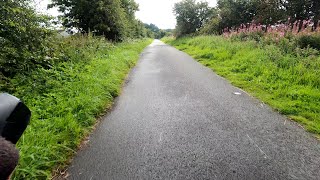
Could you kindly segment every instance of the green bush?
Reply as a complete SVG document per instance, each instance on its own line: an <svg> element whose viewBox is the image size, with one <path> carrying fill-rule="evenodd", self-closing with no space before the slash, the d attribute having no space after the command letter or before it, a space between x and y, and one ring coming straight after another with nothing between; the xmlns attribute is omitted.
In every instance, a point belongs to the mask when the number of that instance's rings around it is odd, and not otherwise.
<svg viewBox="0 0 320 180"><path fill-rule="evenodd" d="M309 48L307 47L313 48L319 50L320 50L320 34L314 34L312 35L301 35L297 37L297 43L300 48Z"/></svg>
<svg viewBox="0 0 320 180"><path fill-rule="evenodd" d="M38 16L28 5L29 2L25 0L17 1L8 0L8 1L0 1L0 74L0 81L4 77L12 77L18 73L27 73L39 67L50 68L53 58L47 56L51 51L50 47L53 42L52 41L51 36L53 32L48 29L48 22L49 18L45 16Z"/></svg>

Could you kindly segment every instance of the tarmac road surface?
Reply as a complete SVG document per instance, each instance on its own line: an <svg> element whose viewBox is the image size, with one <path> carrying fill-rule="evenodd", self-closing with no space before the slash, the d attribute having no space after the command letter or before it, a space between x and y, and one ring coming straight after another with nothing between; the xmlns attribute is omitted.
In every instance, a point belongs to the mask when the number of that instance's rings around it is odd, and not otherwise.
<svg viewBox="0 0 320 180"><path fill-rule="evenodd" d="M88 145L79 151L68 170L69 175L68 179L83 180L89 180L164 179L218 179L245 179L249 180L262 179L270 180L275 179L289 179L304 180L320 179L320 142L297 124L287 119L267 106L231 84L184 53L159 41L155 40L142 54L138 64L133 70L129 76L126 84L112 111L108 114L90 137Z"/></svg>

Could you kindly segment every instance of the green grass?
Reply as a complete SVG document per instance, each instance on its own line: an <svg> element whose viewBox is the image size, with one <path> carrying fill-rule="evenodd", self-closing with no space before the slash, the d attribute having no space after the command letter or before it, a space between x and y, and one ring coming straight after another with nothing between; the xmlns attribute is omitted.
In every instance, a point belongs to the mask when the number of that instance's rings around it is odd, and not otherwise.
<svg viewBox="0 0 320 180"><path fill-rule="evenodd" d="M190 37L178 39L164 39L164 41L191 55L201 63L232 82L236 86L242 88L261 100L268 104L281 113L302 124L309 131L320 135L320 57L318 51L310 49L296 49L294 53L286 53L278 44L262 44L252 41L236 41L217 36L200 36L198 37Z"/></svg>
<svg viewBox="0 0 320 180"><path fill-rule="evenodd" d="M60 45L68 60L63 62L59 61L52 69L41 69L34 71L27 75L19 75L10 80L9 85L5 89L23 100L32 111L32 118L31 123L17 145L21 156L19 164L14 173L12 179L50 179L57 168L64 168L85 136L87 136L96 122L97 117L101 116L112 104L114 97L118 96L123 82L128 72L136 63L142 50L152 41L150 40L138 40L116 44L109 43L102 39L83 36L68 38Z"/></svg>

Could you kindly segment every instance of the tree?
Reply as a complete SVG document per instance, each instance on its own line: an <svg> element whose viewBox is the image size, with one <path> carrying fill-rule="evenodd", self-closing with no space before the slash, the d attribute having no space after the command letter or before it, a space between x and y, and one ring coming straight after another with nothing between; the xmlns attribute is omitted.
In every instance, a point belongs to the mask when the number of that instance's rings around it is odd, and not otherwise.
<svg viewBox="0 0 320 180"><path fill-rule="evenodd" d="M218 4L219 14L221 18L221 26L224 27L230 27L239 26L240 24L244 24L252 22L257 13L257 8L256 3L253 2L255 1L247 0L218 0Z"/></svg>
<svg viewBox="0 0 320 180"><path fill-rule="evenodd" d="M135 16L135 12L140 9L139 8L138 5L135 1L131 0L121 0L121 8L123 8L125 12L126 22L125 36L128 37L133 38L137 38L146 37L144 28L143 30L143 25L140 21L136 20Z"/></svg>
<svg viewBox="0 0 320 180"><path fill-rule="evenodd" d="M177 23L176 28L177 37L178 36L180 36L193 33L197 31L212 17L213 13L213 8L209 7L208 3L206 2L197 2L194 0L183 0L183 1L176 3L173 10L176 16Z"/></svg>
<svg viewBox="0 0 320 180"><path fill-rule="evenodd" d="M140 20L135 20L134 23L133 29L129 30L131 31L130 33L132 38L138 38L151 37L149 36L148 35L147 29L144 26L143 22L139 21Z"/></svg>
<svg viewBox="0 0 320 180"><path fill-rule="evenodd" d="M145 23L144 25L147 30L151 33L151 36L149 37L156 38L158 39L159 38L158 34L160 33L160 29L155 25L151 23L152 24L147 24Z"/></svg>
<svg viewBox="0 0 320 180"><path fill-rule="evenodd" d="M276 23L280 21L286 21L290 17L292 22L299 20L305 20L314 17L315 21L319 13L319 6L320 2L317 0L218 0L218 4L219 14L221 18L221 23L223 27L229 27L238 26L241 24L249 23L253 21L257 23L266 24L272 24Z"/></svg>
<svg viewBox="0 0 320 180"><path fill-rule="evenodd" d="M152 24L145 24L147 23L144 24L146 28L151 30L152 32L157 33L161 30L156 26L157 25L150 23Z"/></svg>
<svg viewBox="0 0 320 180"><path fill-rule="evenodd" d="M144 25L147 31L150 31L148 32L152 34L147 36L149 37L156 38L156 39L160 39L168 34L170 30L163 30L159 28L155 25L151 23L152 24L147 24L145 23Z"/></svg>
<svg viewBox="0 0 320 180"><path fill-rule="evenodd" d="M257 13L254 19L257 22L255 23L268 24L273 24L279 21L287 20L288 18L288 16L286 14L286 10L280 0L256 0L254 1L256 8L257 6Z"/></svg>
<svg viewBox="0 0 320 180"><path fill-rule="evenodd" d="M286 1L282 0L280 2L285 9L286 11L286 15L292 19L292 21L299 20L304 20L311 16L310 15L311 1L309 0L290 0Z"/></svg>
<svg viewBox="0 0 320 180"><path fill-rule="evenodd" d="M132 0L52 0L52 4L48 7L58 6L60 11L64 13L64 20L63 25L69 28L75 27L79 29L82 33L87 33L90 31L97 35L104 35L107 39L114 40L122 40L127 37L132 37L134 33L134 30L138 30L137 26L138 24L135 18L134 14L138 9L138 5Z"/></svg>
<svg viewBox="0 0 320 180"><path fill-rule="evenodd" d="M314 30L318 28L318 24L320 19L320 1L318 0L311 0L311 8L310 8L311 10L314 23L313 31Z"/></svg>
<svg viewBox="0 0 320 180"><path fill-rule="evenodd" d="M50 50L49 38L53 32L48 29L49 25L49 18L45 16L37 15L33 9L28 4L28 0L7 0L0 2L0 73L0 79L1 81L1 76L12 77L17 73L26 73L40 66L43 67L47 67L51 65L51 60L45 58Z"/></svg>
<svg viewBox="0 0 320 180"><path fill-rule="evenodd" d="M221 26L221 19L218 17L214 17L209 21L201 28L199 33L202 34L220 34L222 29L224 28L222 27Z"/></svg>
<svg viewBox="0 0 320 180"><path fill-rule="evenodd" d="M313 20L314 24L314 31L317 27L319 22L320 16L320 0L218 0L217 4L218 16L213 16L213 18L204 25L201 29L201 33L215 33L221 31L225 28L237 27L242 24L253 23L251 22L258 23L267 25L287 21L289 17L291 23L298 21L300 22L299 26L300 30L303 24L303 20Z"/></svg>

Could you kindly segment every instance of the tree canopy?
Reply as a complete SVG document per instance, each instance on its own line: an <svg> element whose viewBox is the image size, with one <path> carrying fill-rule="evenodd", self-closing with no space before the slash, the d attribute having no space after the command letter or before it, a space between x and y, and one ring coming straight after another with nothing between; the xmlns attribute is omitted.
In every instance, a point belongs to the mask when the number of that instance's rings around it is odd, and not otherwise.
<svg viewBox="0 0 320 180"><path fill-rule="evenodd" d="M154 24L150 23L152 24L147 24L145 23L144 25L147 30L148 37L157 38L155 39L160 39L165 36L170 34L171 32L171 30L169 29L165 30L161 29Z"/></svg>
<svg viewBox="0 0 320 180"><path fill-rule="evenodd" d="M128 37L139 37L143 35L143 24L135 19L135 13L138 9L138 4L133 0L52 0L52 4L48 6L51 7L57 6L60 11L64 13L63 18L64 16L63 25L66 27L71 28L75 27L79 29L82 33L87 33L90 31L96 35L101 35L105 36L108 40L114 40L118 41Z"/></svg>
<svg viewBox="0 0 320 180"><path fill-rule="evenodd" d="M289 18L291 22L300 21L300 27L302 24L302 20L313 20L315 29L317 27L320 17L320 0L218 0L216 9L208 7L208 3L204 2L196 3L195 0L184 0L184 1L176 3L174 7L174 11L176 15L177 23L176 31L178 36L181 35L190 34L196 32L200 29L200 33L221 33L224 28L228 28L240 26L242 24L253 23L268 25L287 21Z"/></svg>
<svg viewBox="0 0 320 180"><path fill-rule="evenodd" d="M49 43L47 38L51 33L48 22L49 18L41 15L37 15L32 8L28 5L29 1L25 0L7 0L5 1L0 1L0 72L0 81L2 76L8 77L12 77L18 72L27 72L39 66L47 66L50 64L49 60L44 58L49 52L48 43Z"/></svg>
<svg viewBox="0 0 320 180"><path fill-rule="evenodd" d="M197 2L194 0L183 0L183 1L176 3L173 10L176 16L177 23L176 28L176 34L179 36L193 33L199 30L214 14L214 9L210 7L209 8L208 2Z"/></svg>

